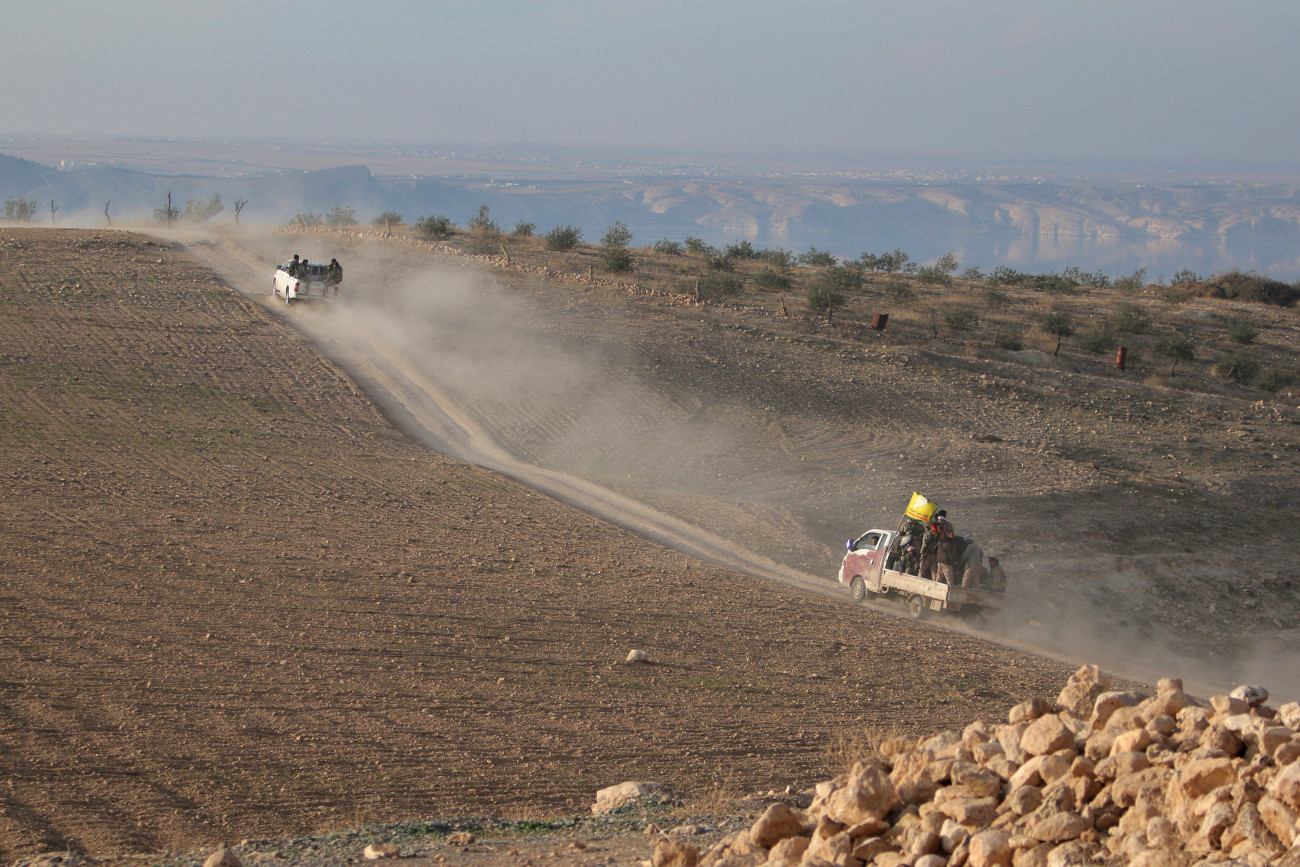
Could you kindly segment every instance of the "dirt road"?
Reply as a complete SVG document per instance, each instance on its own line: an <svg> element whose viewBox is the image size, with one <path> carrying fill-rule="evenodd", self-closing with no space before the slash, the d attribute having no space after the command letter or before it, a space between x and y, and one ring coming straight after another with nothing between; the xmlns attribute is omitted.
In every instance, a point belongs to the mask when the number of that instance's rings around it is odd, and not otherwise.
<svg viewBox="0 0 1300 867"><path fill-rule="evenodd" d="M348 288L336 311L295 309L289 318L353 376L408 434L441 452L487 467L692 556L817 593L843 594L832 581L845 537L871 526L892 527L906 493L918 488L942 499L960 526L1011 566L1019 608L1002 622L982 625L980 635L1067 661L1094 660L1134 678L1151 680L1175 669L1203 694L1248 679L1263 679L1277 690L1300 691L1300 673L1271 664L1279 647L1298 648L1294 539L1269 523L1259 527L1241 506L1237 491L1282 516L1295 506L1285 489L1297 466L1296 411L1081 373L1027 351L1013 363L947 355L945 347L899 341L859 345L808 334L741 306L696 308L592 285L566 286L499 269L488 274L419 246L351 240ZM242 235L192 250L250 298L265 300L266 270L297 238ZM1258 535L1267 536L1243 548L1205 545L1209 538ZM313 257L332 256L323 239L313 238ZM1264 448L1241 448L1242 427Z"/></svg>

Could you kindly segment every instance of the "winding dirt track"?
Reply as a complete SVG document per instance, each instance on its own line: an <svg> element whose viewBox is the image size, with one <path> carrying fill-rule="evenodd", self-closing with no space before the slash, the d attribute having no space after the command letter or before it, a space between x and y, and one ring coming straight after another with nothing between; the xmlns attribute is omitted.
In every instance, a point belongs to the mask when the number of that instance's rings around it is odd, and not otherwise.
<svg viewBox="0 0 1300 867"><path fill-rule="evenodd" d="M819 595L842 599L846 592L834 582L842 538L867 526L893 526L897 504L866 513L864 504L896 504L918 480L901 478L918 455L927 456L916 477L944 479L940 491L961 484L960 500L979 503L977 534L990 553L1013 553L1013 575L1030 557L1047 555L1046 575L1088 565L1088 557L1067 553L1069 542L1110 533L1107 522L1124 522L1123 507L1093 464L1059 459L1048 435L1064 410L1048 396L1067 383L1050 371L1037 380L1003 368L1004 382L977 376L978 399L924 399L943 373L918 379L886 354L884 374L864 375L849 364L827 377L806 361L798 367L742 330L739 342L678 310L672 323L598 299L527 282L518 292L459 262L393 247L356 249L343 301L332 310L293 308L288 318L355 379L410 437L439 452L502 473L543 493L699 559ZM1175 669L1203 695L1251 674L1222 659L1187 660L1198 638L1174 650L1169 634L1117 636L1109 613L1126 608L1122 595L1092 597L1088 612L1060 598L1045 601L1064 610L1052 615L1019 585L1011 614L974 631L978 636L1070 664L1093 661L1127 677L1151 682ZM286 240L245 235L192 246L191 250L248 297L281 312L282 302L265 292L267 262L282 254ZM1106 382L1065 398L1074 417L1086 406L1120 450L1149 449L1149 417L1117 420L1113 410L1132 401L1119 386ZM1062 519L1072 511L1062 537L1043 541L1032 519L1044 511ZM1169 407L1190 422L1200 408ZM970 627L945 617L945 628L970 633ZM898 616L898 606L885 602L878 609ZM958 431L970 433L967 443L953 443ZM870 400L853 401L860 388Z"/></svg>
<svg viewBox="0 0 1300 867"><path fill-rule="evenodd" d="M511 450L428 369L432 366L406 350L392 337L392 317L384 317L391 333L382 333L373 325L378 313L363 302L345 302L341 311L304 311L301 306L290 312L291 319L362 386L371 398L414 439L443 454L499 472L549 496L701 560L825 596L843 597L842 589L820 577L786 567L678 517L576 475L530 463ZM191 250L245 295L277 309L284 302L263 290L265 261L256 251L229 241L215 247L199 245ZM514 425L534 430L545 425L544 417L560 408L522 401L514 402Z"/></svg>

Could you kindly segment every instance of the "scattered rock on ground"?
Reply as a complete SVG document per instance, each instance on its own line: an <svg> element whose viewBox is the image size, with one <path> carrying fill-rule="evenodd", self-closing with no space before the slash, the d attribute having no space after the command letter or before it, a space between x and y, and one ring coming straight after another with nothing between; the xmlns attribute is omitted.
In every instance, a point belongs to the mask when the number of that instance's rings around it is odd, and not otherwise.
<svg viewBox="0 0 1300 867"><path fill-rule="evenodd" d="M629 781L597 791L596 800L591 809L593 814L607 813L647 796L665 796L669 793L667 787L659 783L651 782L639 782Z"/></svg>

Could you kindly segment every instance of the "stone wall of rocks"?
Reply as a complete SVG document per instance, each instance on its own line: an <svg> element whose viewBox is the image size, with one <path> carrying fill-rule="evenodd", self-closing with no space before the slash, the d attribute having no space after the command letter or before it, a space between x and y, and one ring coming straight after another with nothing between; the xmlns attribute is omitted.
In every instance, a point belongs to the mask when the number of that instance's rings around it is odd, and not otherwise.
<svg viewBox="0 0 1300 867"><path fill-rule="evenodd" d="M655 851L654 867L707 867L907 865L911 867L1121 865L1148 867L1223 864L1300 866L1300 702L1269 708L1266 689L1243 686L1202 706L1190 700L1177 679L1160 680L1155 694L1109 690L1109 678L1093 665L1075 672L1054 702L1036 698L1015 706L1001 724L979 722L918 741L900 738L884 742L877 757L857 763L849 773L819 785L807 810L774 803L749 829L701 854L687 843L665 839Z"/></svg>

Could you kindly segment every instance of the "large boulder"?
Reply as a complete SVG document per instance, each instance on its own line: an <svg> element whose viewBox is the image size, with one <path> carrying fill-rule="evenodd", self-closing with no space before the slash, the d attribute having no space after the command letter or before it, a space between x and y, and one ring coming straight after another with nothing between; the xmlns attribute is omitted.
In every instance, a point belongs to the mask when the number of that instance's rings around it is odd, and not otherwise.
<svg viewBox="0 0 1300 867"><path fill-rule="evenodd" d="M666 840L660 840L656 845L651 861L652 867L695 867L699 860L699 852L695 846L680 841Z"/></svg>
<svg viewBox="0 0 1300 867"><path fill-rule="evenodd" d="M1095 700L1089 718L1091 728L1097 730L1104 729L1113 713L1122 708L1137 707L1143 700L1142 694L1130 691L1109 691L1101 693Z"/></svg>
<svg viewBox="0 0 1300 867"><path fill-rule="evenodd" d="M1238 699L1245 702L1251 708L1258 707L1267 701L1269 697L1269 692L1265 687L1258 685L1240 685L1233 690L1230 694L1231 698Z"/></svg>
<svg viewBox="0 0 1300 867"><path fill-rule="evenodd" d="M1273 796L1265 795L1258 803L1259 815L1264 825L1280 843L1284 849L1289 848L1297 842L1298 834L1297 822L1300 821L1300 816L1295 809Z"/></svg>
<svg viewBox="0 0 1300 867"><path fill-rule="evenodd" d="M1073 674L1057 698L1057 706L1059 710L1068 712L1078 717L1086 718L1091 714L1094 703L1098 696L1109 689L1110 679L1095 665L1084 665Z"/></svg>
<svg viewBox="0 0 1300 867"><path fill-rule="evenodd" d="M1021 736L1019 746L1026 754L1040 756L1075 747L1075 735L1056 714L1049 714L1034 720Z"/></svg>
<svg viewBox="0 0 1300 867"><path fill-rule="evenodd" d="M1225 757L1213 757L1193 760L1179 771L1179 782L1189 799L1196 799L1216 789L1236 783L1237 775L1232 760Z"/></svg>
<svg viewBox="0 0 1300 867"><path fill-rule="evenodd" d="M838 788L827 797L825 804L825 815L846 825L854 825L872 819L881 819L902 802L883 763L878 760L873 759L856 763L845 779L844 785Z"/></svg>
<svg viewBox="0 0 1300 867"><path fill-rule="evenodd" d="M1037 697L1025 701L1013 707L1008 714L1008 723L1013 724L1025 722L1031 722L1053 711L1052 705L1044 699Z"/></svg>
<svg viewBox="0 0 1300 867"><path fill-rule="evenodd" d="M1269 793L1292 809L1300 811L1300 761L1286 766L1273 780L1269 787Z"/></svg>
<svg viewBox="0 0 1300 867"><path fill-rule="evenodd" d="M243 867L242 861L236 853L232 850L223 846L208 856L204 862L203 867Z"/></svg>
<svg viewBox="0 0 1300 867"><path fill-rule="evenodd" d="M651 782L637 782L629 781L599 790L591 810L592 814L602 814L614 811L623 806L648 796L665 797L669 794L667 787L659 783Z"/></svg>
<svg viewBox="0 0 1300 867"><path fill-rule="evenodd" d="M1011 867L1013 852L1010 842L1010 835L995 829L987 829L971 836L968 843L968 864L972 867Z"/></svg>
<svg viewBox="0 0 1300 867"><path fill-rule="evenodd" d="M1044 842L1060 843L1079 838L1093 826L1079 814L1074 812L1061 812L1043 818L1029 825L1025 832L1030 836Z"/></svg>
<svg viewBox="0 0 1300 867"><path fill-rule="evenodd" d="M803 814L784 803L775 803L770 805L750 829L749 836L757 845L770 849L780 841L803 833L808 824Z"/></svg>

